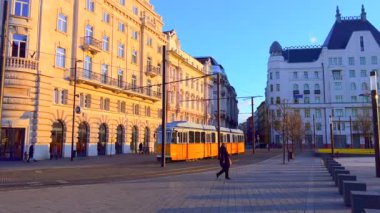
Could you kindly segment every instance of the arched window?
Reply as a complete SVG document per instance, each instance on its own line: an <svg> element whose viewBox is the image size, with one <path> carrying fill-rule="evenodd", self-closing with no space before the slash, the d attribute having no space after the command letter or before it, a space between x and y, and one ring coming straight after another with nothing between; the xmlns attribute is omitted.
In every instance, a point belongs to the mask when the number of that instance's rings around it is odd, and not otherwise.
<svg viewBox="0 0 380 213"><path fill-rule="evenodd" d="M117 134L115 146L116 154L122 154L123 145L124 141L124 133L125 131L123 126L122 125L118 125L117 130Z"/></svg>
<svg viewBox="0 0 380 213"><path fill-rule="evenodd" d="M308 84L304 84L304 90L309 90L309 85Z"/></svg>
<svg viewBox="0 0 380 213"><path fill-rule="evenodd" d="M315 84L315 90L320 90L320 85L319 84Z"/></svg>
<svg viewBox="0 0 380 213"><path fill-rule="evenodd" d="M293 90L298 90L299 89L298 84L293 84Z"/></svg>
<svg viewBox="0 0 380 213"><path fill-rule="evenodd" d="M108 130L106 124L104 124L104 123L100 125L99 130L99 140L97 146L98 155L105 155L106 153L106 149L108 138Z"/></svg>

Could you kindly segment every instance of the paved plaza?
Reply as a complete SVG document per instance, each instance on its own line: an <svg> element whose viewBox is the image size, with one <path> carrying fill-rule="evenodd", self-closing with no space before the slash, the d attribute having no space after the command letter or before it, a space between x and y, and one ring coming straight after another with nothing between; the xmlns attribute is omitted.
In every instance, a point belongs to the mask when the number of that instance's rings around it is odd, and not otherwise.
<svg viewBox="0 0 380 213"><path fill-rule="evenodd" d="M282 166L281 156L274 157L256 164L240 166L236 166L231 169L231 176L232 180L228 181L221 177L216 181L215 171L155 178L96 184L52 187L4 191L0 193L0 209L4 212L350 212L350 209L343 205L343 201L326 170L323 166L320 159L312 157L308 154L304 154Z"/></svg>
<svg viewBox="0 0 380 213"><path fill-rule="evenodd" d="M348 170L349 170L352 175L356 175L357 177L357 181L359 182L363 182L367 184L367 191L380 193L380 178L376 178L375 165L375 158L373 157L360 157L350 158L346 157L348 158L335 158L336 161L340 163Z"/></svg>

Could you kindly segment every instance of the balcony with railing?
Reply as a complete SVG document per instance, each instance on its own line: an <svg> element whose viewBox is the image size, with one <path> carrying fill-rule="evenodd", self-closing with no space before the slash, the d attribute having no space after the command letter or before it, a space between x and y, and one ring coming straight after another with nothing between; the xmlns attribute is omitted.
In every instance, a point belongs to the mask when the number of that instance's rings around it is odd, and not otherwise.
<svg viewBox="0 0 380 213"><path fill-rule="evenodd" d="M152 87L139 87L130 83L125 82L120 79L109 77L109 76L93 72L94 71L78 68L77 71L77 83L89 84L95 87L99 87L112 90L123 93L140 97L141 98L148 99L153 101L157 101L161 99L161 93L153 90ZM70 80L74 80L75 75L74 70L70 70L68 77Z"/></svg>
<svg viewBox="0 0 380 213"><path fill-rule="evenodd" d="M31 59L16 57L7 57L6 59L6 63L5 65L6 69L11 70L17 70L21 71L30 70L37 70L38 66L38 61Z"/></svg>
<svg viewBox="0 0 380 213"><path fill-rule="evenodd" d="M161 74L161 70L157 67L155 67L153 66L149 65L145 67L145 73L147 76L154 77Z"/></svg>
<svg viewBox="0 0 380 213"><path fill-rule="evenodd" d="M94 54L100 52L102 49L102 42L99 40L98 40L91 36L86 36L81 38L82 40L82 49L86 51L89 51Z"/></svg>

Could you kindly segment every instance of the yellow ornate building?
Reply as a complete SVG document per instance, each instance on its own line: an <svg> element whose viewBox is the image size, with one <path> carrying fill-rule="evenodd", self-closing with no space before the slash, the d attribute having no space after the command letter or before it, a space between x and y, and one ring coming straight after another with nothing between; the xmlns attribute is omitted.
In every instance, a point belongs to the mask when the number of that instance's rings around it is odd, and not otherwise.
<svg viewBox="0 0 380 213"><path fill-rule="evenodd" d="M150 152L154 146L154 133L161 121L161 84L162 45L166 44L166 37L162 32L163 21L148 0L44 0L12 0L9 5L9 17L5 82L2 128L2 138L0 146L0 159L21 159L30 144L35 144L35 158L40 159L49 158L51 151L57 151L60 157L70 157L71 153L75 66L77 65L77 75L74 132L74 148L79 156L89 156L127 153L135 151L141 142Z"/></svg>
<svg viewBox="0 0 380 213"><path fill-rule="evenodd" d="M211 73L210 67L202 64L181 49L175 31L162 32L163 21L148 0L10 0L9 4L6 49L5 79L2 126L2 137L0 145L0 159L20 160L31 144L35 144L35 159L48 159L52 153L57 153L59 157L71 157L71 143L78 156L109 155L136 152L141 142L146 151L153 151L156 130L161 123L162 103L161 95L162 71L162 46L167 44L168 117L167 121L183 120L203 124L210 124L211 114L210 102L203 100L212 97L209 92L213 85L212 76L202 77ZM4 1L0 1L0 8L3 8Z"/></svg>
<svg viewBox="0 0 380 213"><path fill-rule="evenodd" d="M181 49L180 42L175 31L171 29L171 31L164 32L167 38L168 43L167 46L167 66L168 68L166 78L168 82L175 82L168 84L167 93L167 118L169 122L181 120L202 124L209 124L211 116L210 111L211 102L208 100L210 96L209 92L213 82L209 67L204 65Z"/></svg>

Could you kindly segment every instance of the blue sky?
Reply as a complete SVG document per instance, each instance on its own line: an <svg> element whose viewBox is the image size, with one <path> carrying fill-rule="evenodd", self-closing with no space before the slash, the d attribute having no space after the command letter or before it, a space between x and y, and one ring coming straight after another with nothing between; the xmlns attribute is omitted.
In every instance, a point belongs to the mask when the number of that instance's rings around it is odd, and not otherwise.
<svg viewBox="0 0 380 213"><path fill-rule="evenodd" d="M278 40L283 47L307 45L322 45L335 20L336 6L339 6L342 16L359 16L361 11L361 5L364 4L368 19L376 28L380 28L380 0L266 0L262 1L256 0L193 0L189 1L171 0L150 0L156 11L164 18L164 30L175 29L180 39L182 49L193 56L212 56L225 68L230 82L235 88L239 96L263 95L263 98L255 98L255 108L264 100L264 92L266 84L267 61L269 56L269 48L273 41ZM249 116L250 110L250 100L239 99L239 122L243 122Z"/></svg>

